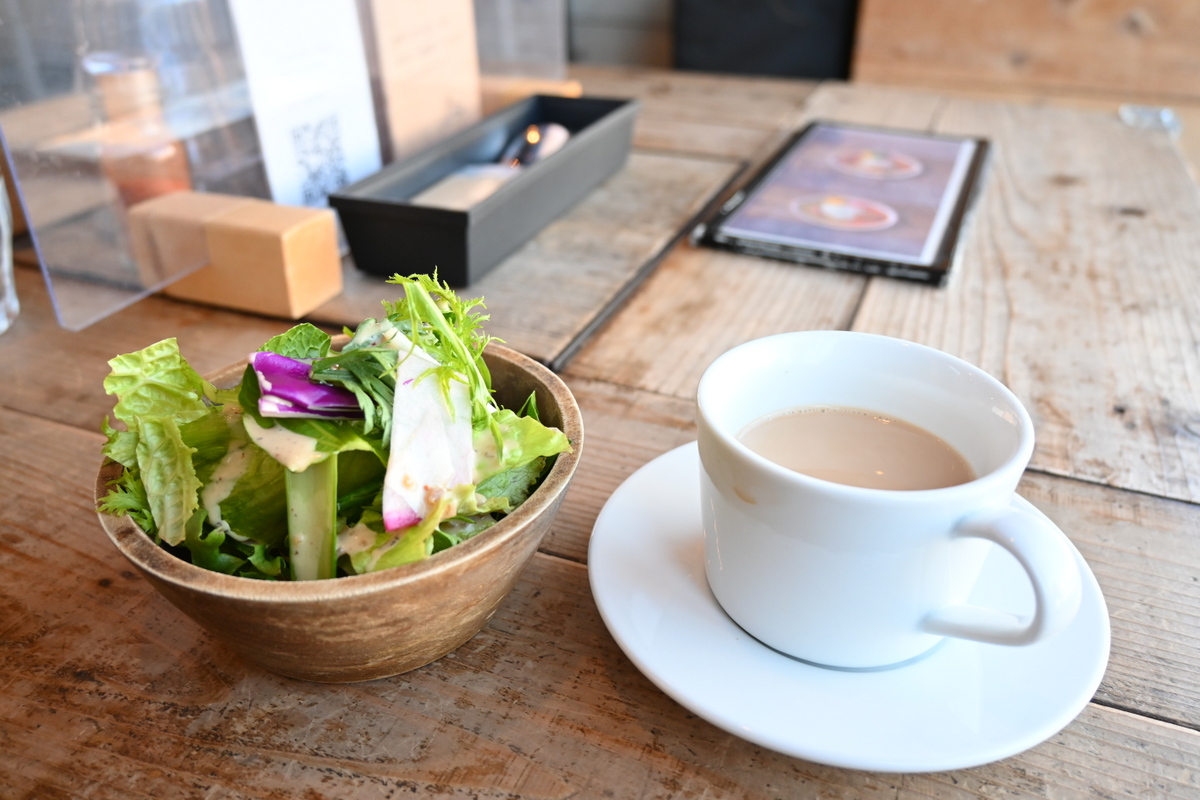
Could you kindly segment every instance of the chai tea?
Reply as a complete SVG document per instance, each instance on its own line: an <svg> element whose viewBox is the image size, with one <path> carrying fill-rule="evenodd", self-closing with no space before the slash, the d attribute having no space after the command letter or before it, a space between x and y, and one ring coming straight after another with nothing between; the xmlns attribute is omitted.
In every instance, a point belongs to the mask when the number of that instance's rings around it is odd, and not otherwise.
<svg viewBox="0 0 1200 800"><path fill-rule="evenodd" d="M906 421L867 410L830 406L804 406L773 414L750 424L738 437L747 447L777 464L809 476L846 485L889 490L919 490L941 488L969 482L975 478L974 472L963 456L939 437Z"/></svg>

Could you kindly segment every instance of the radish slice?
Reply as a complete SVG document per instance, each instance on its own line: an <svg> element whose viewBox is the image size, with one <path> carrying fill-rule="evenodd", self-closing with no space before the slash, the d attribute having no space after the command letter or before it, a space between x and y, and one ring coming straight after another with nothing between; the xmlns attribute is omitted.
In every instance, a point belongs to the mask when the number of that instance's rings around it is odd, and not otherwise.
<svg viewBox="0 0 1200 800"><path fill-rule="evenodd" d="M386 530L406 528L424 519L441 498L458 486L472 483L474 455L470 392L465 381L451 380L449 386L449 405L436 375L427 371L439 364L417 346L410 351L401 348L401 360L397 368L389 460L385 478L382 508Z"/></svg>

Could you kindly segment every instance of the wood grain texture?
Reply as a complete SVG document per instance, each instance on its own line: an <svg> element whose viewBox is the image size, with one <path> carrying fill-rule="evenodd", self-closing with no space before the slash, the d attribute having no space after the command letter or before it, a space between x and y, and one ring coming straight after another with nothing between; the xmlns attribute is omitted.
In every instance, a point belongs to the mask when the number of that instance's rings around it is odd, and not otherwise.
<svg viewBox="0 0 1200 800"><path fill-rule="evenodd" d="M616 314L568 366L571 375L597 379L690 399L704 367L727 349L754 338L784 331L849 327L867 279L863 276L828 272L811 267L683 245L672 252L622 310ZM880 125L925 127L931 125L942 102L928 93L861 87L834 86L816 91L802 113L790 116L787 131L796 129L812 119L827 118Z"/></svg>
<svg viewBox="0 0 1200 800"><path fill-rule="evenodd" d="M135 351L165 338L176 337L185 357L201 373L211 372L256 350L263 342L291 326L290 322L264 319L158 297L147 298L81 332L72 333L57 326L40 271L18 267L16 273L21 312L13 326L0 339L0 405L97 432L116 400L104 393L102 383L109 370L107 361L120 354Z"/></svg>
<svg viewBox="0 0 1200 800"><path fill-rule="evenodd" d="M1165 135L1129 128L1111 116L1058 108L1036 108L956 99L939 113L938 131L988 135L996 144L984 191L948 286L939 290L879 279L868 287L853 328L914 340L954 353L996 375L1018 394L1033 415L1038 441L1033 467L1061 475L1191 501L1200 498L1200 278L1194 264L1200 251L1200 196Z"/></svg>
<svg viewBox="0 0 1200 800"><path fill-rule="evenodd" d="M632 69L603 68L576 64L571 66L570 77L581 81L586 95L617 97L635 97L643 103L640 117L722 125L752 129L774 130L783 125L801 108L807 96L817 84L812 82L771 78L733 77L695 73Z"/></svg>
<svg viewBox="0 0 1200 800"><path fill-rule="evenodd" d="M1109 667L1096 697L1102 702L1175 722L1200 731L1200 546L1194 533L1200 525L1200 506L1104 488L1027 471L1018 491L1048 515L1075 542L1096 576L1109 607L1112 630L1112 647Z"/></svg>
<svg viewBox="0 0 1200 800"><path fill-rule="evenodd" d="M630 300L568 366L568 375L606 381L690 400L702 372L714 358L737 344L769 334L794 330L848 327L865 282L863 277L816 270L775 261L683 245L671 254Z"/></svg>
<svg viewBox="0 0 1200 800"><path fill-rule="evenodd" d="M675 447L695 439L694 403L689 399L629 389L606 381L587 380L568 371L566 380L581 409L587 438L586 451L551 531L540 548L545 552L581 562L586 560L589 541L596 516L611 493L636 470L657 456Z"/></svg>
<svg viewBox="0 0 1200 800"><path fill-rule="evenodd" d="M812 120L825 119L857 124L891 127L903 129L924 130L933 122L944 103L943 98L932 92L892 87L848 84L832 82L822 85L812 93L798 115L790 122L794 129Z"/></svg>
<svg viewBox="0 0 1200 800"><path fill-rule="evenodd" d="M751 128L703 122L683 121L650 115L641 115L635 125L634 136L635 146L642 150L655 150L729 158L753 160L754 153L773 150L782 137L780 129Z"/></svg>
<svg viewBox="0 0 1200 800"><path fill-rule="evenodd" d="M1061 2L1054 0L980 0L968 3L946 0L922 3L918 11L905 0L863 0L859 12L852 70L854 79L928 85L965 84L1040 88L1099 89L1135 93L1167 93L1200 99L1200 7L1188 0L1102 0L1098 2Z"/></svg>
<svg viewBox="0 0 1200 800"><path fill-rule="evenodd" d="M508 346L556 368L621 300L686 226L737 171L736 163L724 160L634 152L627 166L479 281L463 291L466 295L486 297L489 335L500 337ZM323 323L353 326L365 318L381 314L380 301L396 299L396 286L347 266L343 294L314 312L309 318Z"/></svg>
<svg viewBox="0 0 1200 800"><path fill-rule="evenodd" d="M1094 705L1062 732L1024 754L977 769L930 775L869 774L829 768L771 753L699 720L660 692L618 651L592 604L584 565L545 555L536 556L496 615L480 633L448 657L402 677L349 686L325 686L278 677L252 667L185 619L133 573L101 534L90 506L88 483L100 437L12 412L0 411L0 434L29 456L0 452L0 480L22 487L19 500L0 509L0 796L121 798L195 796L238 798L341 798L390 796L559 798L692 796L764 798L801 796L943 798L1012 796L1093 797L1098 786L1109 796L1189 797L1200 773L1200 733ZM29 581L29 575L53 573L54 581Z"/></svg>
<svg viewBox="0 0 1200 800"><path fill-rule="evenodd" d="M809 93L817 87L816 83L767 79L730 79L719 76L661 71L622 71L574 65L571 74L581 81L586 94L636 97L644 104L634 127L634 144L636 148L713 156L744 160L751 165L763 160L781 144Z"/></svg>
<svg viewBox="0 0 1200 800"><path fill-rule="evenodd" d="M1181 122L1183 129L1175 143L1185 164L1190 176L1194 183L1200 184L1200 104L1174 105L1173 110Z"/></svg>
<svg viewBox="0 0 1200 800"><path fill-rule="evenodd" d="M965 85L961 87L939 89L938 94L947 100L956 97L977 100L986 100L1039 107L1056 107L1090 111L1111 116L1118 115L1123 105L1143 106L1167 110L1174 114L1181 126L1174 143L1193 181L1200 184L1200 101L1158 94L1139 94L1135 96L1110 90L1082 92L1046 91Z"/></svg>

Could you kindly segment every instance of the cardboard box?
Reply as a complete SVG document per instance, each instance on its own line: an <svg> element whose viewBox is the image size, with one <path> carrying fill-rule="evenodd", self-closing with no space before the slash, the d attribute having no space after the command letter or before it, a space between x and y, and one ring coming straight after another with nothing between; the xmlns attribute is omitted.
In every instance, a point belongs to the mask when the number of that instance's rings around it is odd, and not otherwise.
<svg viewBox="0 0 1200 800"><path fill-rule="evenodd" d="M338 211L356 267L368 273L382 276L434 272L454 286L467 286L489 271L559 215L563 214L624 165L631 149L633 124L639 106L638 101L537 95L505 109L413 157L389 165L381 171L331 194L328 202ZM553 122L564 126L573 134L561 150L528 167L467 211L414 204L412 198L465 166L494 163L509 142L531 124Z"/></svg>

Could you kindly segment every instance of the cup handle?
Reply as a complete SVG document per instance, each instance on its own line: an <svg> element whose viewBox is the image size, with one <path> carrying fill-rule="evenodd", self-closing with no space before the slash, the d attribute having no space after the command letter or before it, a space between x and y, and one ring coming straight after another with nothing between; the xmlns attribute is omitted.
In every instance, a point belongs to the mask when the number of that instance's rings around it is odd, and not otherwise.
<svg viewBox="0 0 1200 800"><path fill-rule="evenodd" d="M1035 597L1035 611L1032 617L1015 615L979 606L955 604L931 612L921 623L922 630L933 634L1005 645L1027 645L1054 635L1069 625L1077 613L1081 599L1081 577L1074 552L1065 535L1044 517L1013 506L974 514L955 527L954 536L987 539L1003 547L1015 557L1029 576Z"/></svg>

